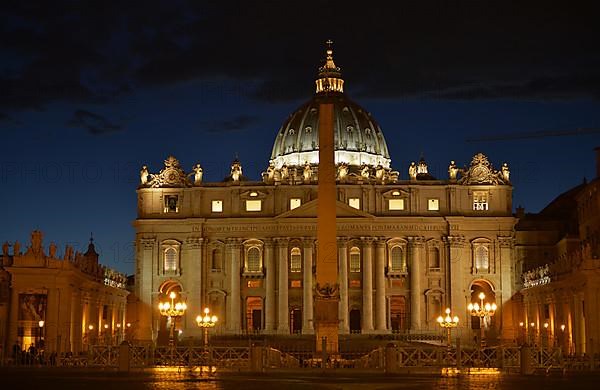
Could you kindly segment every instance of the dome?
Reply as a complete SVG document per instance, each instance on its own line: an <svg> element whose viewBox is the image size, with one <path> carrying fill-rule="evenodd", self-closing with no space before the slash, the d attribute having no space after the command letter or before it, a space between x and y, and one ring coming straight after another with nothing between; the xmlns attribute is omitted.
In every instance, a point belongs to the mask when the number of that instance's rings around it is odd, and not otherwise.
<svg viewBox="0 0 600 390"><path fill-rule="evenodd" d="M345 163L354 166L366 165L376 167L380 165L385 168L390 168L391 161L382 131L370 113L344 95L340 70L333 62L331 46L328 46L326 64L319 69L319 74L316 83L316 92L314 96L290 115L280 128L272 150L270 162L277 170L284 165L291 166L304 166L306 162L313 164L318 164L319 136L319 105L324 102L333 104L334 120L334 142L335 164Z"/></svg>

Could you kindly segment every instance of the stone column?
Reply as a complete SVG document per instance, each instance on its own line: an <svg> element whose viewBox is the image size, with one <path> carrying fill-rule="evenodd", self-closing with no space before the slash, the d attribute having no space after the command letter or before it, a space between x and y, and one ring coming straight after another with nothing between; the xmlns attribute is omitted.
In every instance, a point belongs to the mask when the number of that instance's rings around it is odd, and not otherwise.
<svg viewBox="0 0 600 390"><path fill-rule="evenodd" d="M241 323L240 319L241 313L240 303L241 299L240 294L240 274L241 270L240 265L240 253L241 247L239 239L228 239L226 245L226 250L229 258L230 268L228 306L227 330L233 333L240 333L241 327Z"/></svg>
<svg viewBox="0 0 600 390"><path fill-rule="evenodd" d="M19 306L19 291L18 287L13 284L13 285L10 291L11 295L10 309L9 313L10 316L8 320L8 338L6 342L6 347L5 356L9 356L12 350L11 349L9 353L9 348L11 348L18 339L18 314L20 309ZM14 284L14 278L13 281Z"/></svg>
<svg viewBox="0 0 600 390"><path fill-rule="evenodd" d="M185 331L184 335L198 337L202 337L202 330L197 325L195 321L196 316L203 313L202 300L202 264L204 264L201 257L202 255L203 238L199 237L187 237L185 244L185 248L182 267L182 275L185 282L184 288L187 294L186 295L188 310L185 315Z"/></svg>
<svg viewBox="0 0 600 390"><path fill-rule="evenodd" d="M305 238L303 242L303 312L302 310L303 317L302 334L314 334L313 319L313 242L313 238Z"/></svg>
<svg viewBox="0 0 600 390"><path fill-rule="evenodd" d="M289 326L288 277L288 238L281 238L276 241L278 255L277 260L279 273L278 288L278 334L290 334Z"/></svg>
<svg viewBox="0 0 600 390"><path fill-rule="evenodd" d="M138 243L136 264L139 271L136 275L136 294L140 300L137 306L138 311L137 315L138 323L133 325L137 328L135 334L137 340L152 341L153 299L153 270L156 269L158 258L154 259L155 238L139 238ZM97 323L88 321L96 327Z"/></svg>
<svg viewBox="0 0 600 390"><path fill-rule="evenodd" d="M409 266L411 305L410 311L411 313L411 330L420 331L422 326L423 296L423 291L421 285L421 271L422 253L424 244L422 237L409 237L409 250L410 262Z"/></svg>
<svg viewBox="0 0 600 390"><path fill-rule="evenodd" d="M348 273L347 250L347 238L338 238L337 242L338 244L339 277L338 281L339 283L340 299L338 315L339 319L339 333L349 333L349 325L348 294Z"/></svg>
<svg viewBox="0 0 600 390"><path fill-rule="evenodd" d="M386 243L384 239L380 239L376 241L375 260L375 287L376 291L375 298L375 309L376 307L375 324L376 330L380 332L387 330L386 321L386 306L385 295L386 297L385 288L385 253Z"/></svg>
<svg viewBox="0 0 600 390"><path fill-rule="evenodd" d="M495 262L500 265L495 270L500 273L500 285L496 295L496 303L498 306L498 311L496 314L498 320L497 323L501 331L501 337L504 339L515 339L518 337L517 330L514 326L516 321L513 318L513 310L511 298L513 294L512 287L514 285L513 274L513 265L514 237L498 237L500 256Z"/></svg>
<svg viewBox="0 0 600 390"><path fill-rule="evenodd" d="M275 330L276 296L275 292L276 288L276 266L275 268L273 241L269 239L270 240L265 240L264 247L265 268L266 274L266 284L265 289L266 293L265 306L265 329L266 333L274 333Z"/></svg>
<svg viewBox="0 0 600 390"><path fill-rule="evenodd" d="M363 249L362 264L363 262L362 277L362 298L363 303L362 308L362 333L371 333L373 330L373 266L373 258L372 254L373 250L373 241L371 237L361 237Z"/></svg>
<svg viewBox="0 0 600 390"><path fill-rule="evenodd" d="M448 285L447 292L446 301L454 314L459 316L460 320L458 327L465 330L456 334L462 334L464 342L471 342L471 317L467 309L467 302L470 302L470 292L467 292L464 283L464 275L469 275L471 268L471 258L469 254L469 248L463 235L456 235L444 237L444 241L446 248L447 259L444 265L447 276L446 280Z"/></svg>

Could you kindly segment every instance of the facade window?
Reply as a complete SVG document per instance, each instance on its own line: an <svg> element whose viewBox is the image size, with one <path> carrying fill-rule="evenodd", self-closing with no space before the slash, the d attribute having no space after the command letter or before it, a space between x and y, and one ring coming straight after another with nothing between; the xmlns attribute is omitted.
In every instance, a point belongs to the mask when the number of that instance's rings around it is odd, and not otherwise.
<svg viewBox="0 0 600 390"><path fill-rule="evenodd" d="M301 288L302 286L302 281L300 280L291 280L290 283L290 287L293 288Z"/></svg>
<svg viewBox="0 0 600 390"><path fill-rule="evenodd" d="M261 252L259 248L255 247L250 247L247 251L247 265L246 272L253 273L257 273L261 272L262 265L261 256Z"/></svg>
<svg viewBox="0 0 600 390"><path fill-rule="evenodd" d="M476 272L489 272L489 249L484 245L477 245L474 249L474 260Z"/></svg>
<svg viewBox="0 0 600 390"><path fill-rule="evenodd" d="M361 272L360 250L358 247L352 247L350 250L350 272L358 273Z"/></svg>
<svg viewBox="0 0 600 390"><path fill-rule="evenodd" d="M175 248L170 247L164 250L164 272L176 272L177 270L177 260L178 256L177 251Z"/></svg>
<svg viewBox="0 0 600 390"><path fill-rule="evenodd" d="M429 270L435 272L440 271L440 253L438 248L436 247L429 247L428 252Z"/></svg>
<svg viewBox="0 0 600 390"><path fill-rule="evenodd" d="M179 212L178 196L176 195L165 195L164 198L164 213L175 213Z"/></svg>
<svg viewBox="0 0 600 390"><path fill-rule="evenodd" d="M245 201L246 205L246 211L251 212L257 212L262 210L262 200L258 199L260 200L247 200Z"/></svg>
<svg viewBox="0 0 600 390"><path fill-rule="evenodd" d="M428 211L439 211L439 199L435 198L429 198L427 202Z"/></svg>
<svg viewBox="0 0 600 390"><path fill-rule="evenodd" d="M349 206L360 210L360 198L349 198L348 201Z"/></svg>
<svg viewBox="0 0 600 390"><path fill-rule="evenodd" d="M290 201L290 210L293 210L301 206L301 199L299 198L291 198Z"/></svg>
<svg viewBox="0 0 600 390"><path fill-rule="evenodd" d="M404 252L401 247L396 246L391 249L390 254L390 272L406 272L406 263L404 255Z"/></svg>
<svg viewBox="0 0 600 390"><path fill-rule="evenodd" d="M488 210L488 194L485 192L483 192L478 191L473 193L473 210L476 211L484 211Z"/></svg>
<svg viewBox="0 0 600 390"><path fill-rule="evenodd" d="M220 272L222 269L222 254L221 250L217 248L218 249L213 249L212 253L211 264L211 270L214 272Z"/></svg>
<svg viewBox="0 0 600 390"><path fill-rule="evenodd" d="M290 272L301 272L302 269L301 252L300 248L296 247L295 247L291 249L290 258Z"/></svg>
<svg viewBox="0 0 600 390"><path fill-rule="evenodd" d="M212 200L211 205L211 211L215 213L219 213L223 212L223 201L221 200Z"/></svg>
<svg viewBox="0 0 600 390"><path fill-rule="evenodd" d="M391 212L392 211L404 210L405 206L404 205L404 199L388 199L388 208Z"/></svg>
<svg viewBox="0 0 600 390"><path fill-rule="evenodd" d="M349 287L354 288L360 288L361 286L361 280L357 279L351 279L349 283Z"/></svg>

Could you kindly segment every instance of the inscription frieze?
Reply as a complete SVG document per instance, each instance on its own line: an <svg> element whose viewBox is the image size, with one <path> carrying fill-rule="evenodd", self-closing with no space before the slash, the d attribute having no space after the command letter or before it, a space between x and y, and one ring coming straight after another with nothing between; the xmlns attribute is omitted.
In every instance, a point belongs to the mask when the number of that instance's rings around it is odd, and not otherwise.
<svg viewBox="0 0 600 390"><path fill-rule="evenodd" d="M232 225L217 225L213 226L207 225L203 226L203 233L234 233L238 232L242 233L253 232L279 232L302 231L317 231L317 223L304 225L276 224L252 225L248 224ZM343 223L337 225L338 231L347 231L354 232L358 231L375 232L394 231L392 232L413 231L446 231L447 225L433 224L389 224Z"/></svg>

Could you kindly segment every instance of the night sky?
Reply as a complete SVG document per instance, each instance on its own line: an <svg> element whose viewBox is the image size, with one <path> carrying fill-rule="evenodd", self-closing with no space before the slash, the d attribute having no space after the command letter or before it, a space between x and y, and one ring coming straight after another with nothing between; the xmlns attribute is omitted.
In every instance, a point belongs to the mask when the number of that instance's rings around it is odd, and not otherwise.
<svg viewBox="0 0 600 390"><path fill-rule="evenodd" d="M0 156L1 241L28 243L31 229L43 230L45 247L54 240L61 255L67 242L84 251L92 231L103 263L128 273L134 273L133 222L136 216L136 190L141 165L147 164L151 172L158 172L169 153L177 157L188 172L197 161L203 165L206 181L218 181L228 174L230 164L237 154L242 163L245 175L256 181L267 165L275 135L285 118L312 95L317 68L324 60L324 41L333 39L335 63L342 68L346 94L373 114L384 132L394 167L405 180L409 163L424 155L434 176L446 179L448 162L453 159L460 166L468 165L474 153L484 152L497 169L504 161L509 162L514 189L514 205L535 213L562 192L596 175L593 148L600 145L600 131L576 135L520 138L516 135L600 129L600 56L598 11L588 6L546 1L512 5L485 1L457 2L404 1L392 8L372 0L354 8L346 2L271 1L267 2L173 1L131 1L3 1L0 7L0 122L2 138Z"/></svg>

